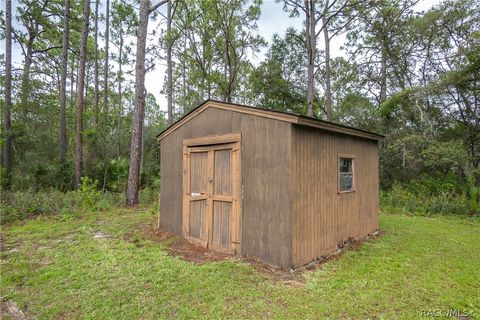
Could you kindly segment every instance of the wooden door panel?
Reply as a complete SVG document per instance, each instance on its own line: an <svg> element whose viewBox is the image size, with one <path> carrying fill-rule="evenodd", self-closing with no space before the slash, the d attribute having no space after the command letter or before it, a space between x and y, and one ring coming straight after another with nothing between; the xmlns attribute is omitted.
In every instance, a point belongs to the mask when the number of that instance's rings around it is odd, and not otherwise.
<svg viewBox="0 0 480 320"><path fill-rule="evenodd" d="M204 226L206 221L205 222L206 216L206 205L207 201L205 200L190 201L189 229L189 236L196 238L203 241L207 241L208 235Z"/></svg>
<svg viewBox="0 0 480 320"><path fill-rule="evenodd" d="M231 222L232 210L232 202L214 201L213 210L213 218L212 247L224 251L232 252Z"/></svg>
<svg viewBox="0 0 480 320"><path fill-rule="evenodd" d="M227 149L220 149L214 150L214 163L213 167L214 171L214 175L213 184L214 182L213 193L212 235L210 240L212 248L223 251L229 252L233 251L232 234L231 230L232 210L232 150L233 146L229 145Z"/></svg>
<svg viewBox="0 0 480 320"><path fill-rule="evenodd" d="M209 145L197 145L190 147L184 144L184 196L183 231L185 238L194 243L220 251L233 254L240 251L240 221L238 217L241 209L241 201L239 201L241 185L240 164L240 142L236 141L232 143Z"/></svg>
<svg viewBox="0 0 480 320"><path fill-rule="evenodd" d="M232 150L230 149L226 149L222 150L215 150L214 162L214 195L220 195L231 196L232 190L231 160Z"/></svg>
<svg viewBox="0 0 480 320"><path fill-rule="evenodd" d="M186 197L188 197L188 219L186 229L187 235L191 241L206 247L208 240L208 209L208 201L207 196L209 187L209 183L208 179L209 175L208 168L208 150L206 151L190 152L188 171L189 169L189 188Z"/></svg>
<svg viewBox="0 0 480 320"><path fill-rule="evenodd" d="M189 192L191 196L198 196L203 195L207 193L208 185L208 152L192 152L190 155L190 192Z"/></svg>

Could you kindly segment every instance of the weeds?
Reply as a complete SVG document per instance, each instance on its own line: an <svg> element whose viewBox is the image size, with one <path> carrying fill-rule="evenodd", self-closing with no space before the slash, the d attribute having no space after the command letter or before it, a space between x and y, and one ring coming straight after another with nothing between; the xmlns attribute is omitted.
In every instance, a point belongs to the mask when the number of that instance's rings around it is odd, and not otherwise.
<svg viewBox="0 0 480 320"><path fill-rule="evenodd" d="M61 221L69 221L76 213L85 211L102 212L118 207L122 207L126 201L123 193L111 192L102 193L98 188L99 182L84 176L79 190L63 192L54 189L45 191L37 192L30 191L22 192L2 192L0 214L0 224L17 221L36 216L58 216ZM147 188L140 191L140 198L142 205L148 206L152 206L152 212L158 212L158 204L156 204L158 197L158 191L151 188Z"/></svg>

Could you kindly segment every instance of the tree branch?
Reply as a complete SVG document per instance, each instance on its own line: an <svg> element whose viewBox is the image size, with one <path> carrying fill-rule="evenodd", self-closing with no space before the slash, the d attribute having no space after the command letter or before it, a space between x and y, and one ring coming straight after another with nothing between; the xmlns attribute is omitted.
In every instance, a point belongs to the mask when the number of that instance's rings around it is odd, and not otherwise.
<svg viewBox="0 0 480 320"><path fill-rule="evenodd" d="M36 50L33 51L33 54L40 53L44 53L49 51L50 50L56 49L60 49L63 47L61 46L52 46L54 47L49 47L44 49Z"/></svg>
<svg viewBox="0 0 480 320"><path fill-rule="evenodd" d="M170 0L163 0L161 1L155 5L151 6L148 11L148 15L149 14L156 10L161 6L169 1Z"/></svg>

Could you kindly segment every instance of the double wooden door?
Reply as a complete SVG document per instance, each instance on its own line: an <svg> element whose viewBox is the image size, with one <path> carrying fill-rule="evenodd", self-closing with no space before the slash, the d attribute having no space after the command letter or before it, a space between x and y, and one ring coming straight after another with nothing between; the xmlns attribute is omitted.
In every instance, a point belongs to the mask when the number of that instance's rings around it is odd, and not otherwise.
<svg viewBox="0 0 480 320"><path fill-rule="evenodd" d="M240 243L239 217L240 205L239 196L240 192L240 142L213 145L191 146L184 146L184 186L183 229L184 237L190 241L205 247L227 253L234 254L238 251Z"/></svg>

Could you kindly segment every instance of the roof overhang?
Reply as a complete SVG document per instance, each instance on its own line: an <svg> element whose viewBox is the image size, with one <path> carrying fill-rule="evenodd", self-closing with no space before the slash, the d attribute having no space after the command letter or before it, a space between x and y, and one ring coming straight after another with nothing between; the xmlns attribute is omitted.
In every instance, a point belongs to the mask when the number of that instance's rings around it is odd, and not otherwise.
<svg viewBox="0 0 480 320"><path fill-rule="evenodd" d="M341 125L334 123L289 113L259 108L232 103L228 103L212 100L207 100L188 113L157 135L157 140L160 141L180 127L191 119L209 108L214 108L232 111L246 114L250 114L258 116L291 123L323 130L333 132L379 141L384 139L383 135L378 134L355 128Z"/></svg>

